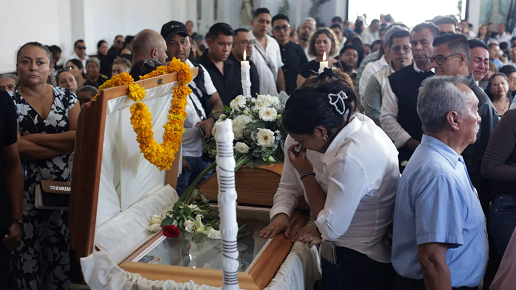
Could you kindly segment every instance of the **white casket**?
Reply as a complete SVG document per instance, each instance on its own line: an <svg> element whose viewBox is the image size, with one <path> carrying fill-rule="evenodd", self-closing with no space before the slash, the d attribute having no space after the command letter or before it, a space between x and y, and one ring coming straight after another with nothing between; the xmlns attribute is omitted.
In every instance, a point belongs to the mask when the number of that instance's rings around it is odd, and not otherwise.
<svg viewBox="0 0 516 290"><path fill-rule="evenodd" d="M80 260L85 281L93 289L209 289L222 286L222 271L218 269L220 262L220 240L201 239L196 235L183 232L179 238L166 238L161 234L150 233L147 229L150 215L163 214L172 209L178 198L175 188L181 159L178 153L170 171L161 171L142 157L131 123L129 107L134 103L126 95L127 85L103 90L98 99L85 107L79 117L76 142L70 211L70 234L72 247ZM238 207L237 214L239 221L249 223L249 234L239 242L240 259L239 284L241 289L296 289L311 288L314 281L320 278L319 262L315 248L310 249L299 243L294 245L280 234L269 240L260 239L258 231L269 221L269 209L254 207ZM147 92L145 102L152 113L155 138L160 144L169 109L172 88L175 84L175 73L138 82ZM307 218L295 211L291 222L299 226L306 223ZM191 71L196 76L197 68Z"/></svg>

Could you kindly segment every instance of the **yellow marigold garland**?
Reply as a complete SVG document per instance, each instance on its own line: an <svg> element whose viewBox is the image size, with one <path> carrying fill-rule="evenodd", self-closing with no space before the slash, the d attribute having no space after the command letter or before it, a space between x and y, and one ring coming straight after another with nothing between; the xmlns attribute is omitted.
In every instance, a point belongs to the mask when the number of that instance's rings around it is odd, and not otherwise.
<svg viewBox="0 0 516 290"><path fill-rule="evenodd" d="M140 149L146 159L152 164L158 167L160 171L164 169L169 170L174 160L174 155L178 151L182 141L182 136L184 132L184 121L187 115L185 111L187 103L187 96L192 92L188 85L193 77L188 64L182 62L178 59L174 58L167 66L159 66L152 72L139 78L142 80L166 74L177 72L177 84L173 89L173 95L167 123L163 126L165 130L162 143L158 144L154 137L154 133L152 130L152 115L145 103L140 102L145 98L145 92L143 88L138 85L128 73L117 75L112 78L99 87L99 92L104 89L121 85L129 84L128 95L135 103L130 107L131 115L131 123L136 134Z"/></svg>

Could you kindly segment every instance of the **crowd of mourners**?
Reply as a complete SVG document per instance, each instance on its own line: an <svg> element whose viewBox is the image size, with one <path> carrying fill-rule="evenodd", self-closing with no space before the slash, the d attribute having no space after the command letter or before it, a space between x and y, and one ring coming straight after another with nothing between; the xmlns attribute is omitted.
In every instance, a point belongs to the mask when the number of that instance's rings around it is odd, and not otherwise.
<svg viewBox="0 0 516 290"><path fill-rule="evenodd" d="M516 289L516 238L510 239L516 227L516 110L513 101L516 90L516 28L509 34L504 24L480 24L476 34L467 20L458 21L454 16L438 16L411 27L396 21L388 14L369 21L363 15L353 23L334 16L330 24L322 25L307 17L296 29L285 14L272 15L266 7L254 10L250 30L219 23L213 24L205 36L194 32L194 22L173 21L163 24L160 32L145 28L133 36L116 35L111 46L104 39L97 42L97 55L86 55L85 40L75 40L73 53L65 58L57 45L46 46L36 41L22 44L16 55L16 70L11 74L0 75L0 105L3 151L0 158L0 230L4 236L0 248L0 289L70 289L70 282L81 283L80 267L70 247L67 211L42 209L37 206L35 193L43 180L70 182L78 115L97 93L100 85L117 74L128 72L135 80L176 58L199 70L190 87L182 146L182 172L178 179L177 191L180 196L210 163L203 156L203 143L209 137L223 107L242 94L241 65L245 55L250 62L251 94L277 95L283 90L290 96L281 117L283 127L289 134L285 143L284 168L271 212L271 223L259 233L263 239L282 233L286 238L319 248L322 278L315 286L320 289L479 289ZM307 225L299 229L290 227L289 218L301 197L309 204L311 218ZM328 68L319 71L321 61L328 61ZM203 124L205 135L198 129Z"/></svg>

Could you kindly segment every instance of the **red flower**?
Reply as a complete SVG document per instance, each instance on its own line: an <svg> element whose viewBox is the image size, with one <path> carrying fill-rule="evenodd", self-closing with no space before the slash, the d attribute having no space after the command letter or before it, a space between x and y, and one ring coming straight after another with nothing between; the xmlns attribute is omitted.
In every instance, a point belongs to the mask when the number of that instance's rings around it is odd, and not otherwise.
<svg viewBox="0 0 516 290"><path fill-rule="evenodd" d="M168 225L163 227L163 234L167 237L178 237L180 234L180 232L176 225Z"/></svg>

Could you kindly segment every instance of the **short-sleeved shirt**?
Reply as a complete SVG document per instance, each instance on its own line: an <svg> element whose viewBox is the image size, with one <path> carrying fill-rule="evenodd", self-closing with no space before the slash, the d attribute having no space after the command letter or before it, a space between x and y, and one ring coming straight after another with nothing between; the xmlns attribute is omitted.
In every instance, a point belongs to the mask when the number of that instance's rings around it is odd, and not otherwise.
<svg viewBox="0 0 516 290"><path fill-rule="evenodd" d="M423 279L422 267L418 261L418 245L429 243L443 243L450 244L445 256L451 276L451 287L475 287L482 281L488 258L488 251L487 234L485 230L485 218L476 191L469 178L463 158L447 145L437 139L423 134L421 145L416 149L402 175L398 187L395 206L392 256L392 264L397 273L404 277L414 279Z"/></svg>
<svg viewBox="0 0 516 290"><path fill-rule="evenodd" d="M295 43L290 41L283 46L280 45L281 56L284 64L282 68L284 74L286 91L287 94L290 95L297 89L297 76L301 67L308 62L308 60L302 47Z"/></svg>
<svg viewBox="0 0 516 290"><path fill-rule="evenodd" d="M0 89L0 142L3 147L14 144L17 140L17 120L16 109L10 95L6 92ZM3 177L5 176L4 167L4 156L0 152L0 230L0 234L6 234L5 230L12 224L12 219L9 194L6 190Z"/></svg>

